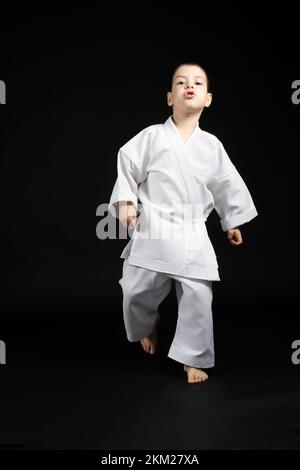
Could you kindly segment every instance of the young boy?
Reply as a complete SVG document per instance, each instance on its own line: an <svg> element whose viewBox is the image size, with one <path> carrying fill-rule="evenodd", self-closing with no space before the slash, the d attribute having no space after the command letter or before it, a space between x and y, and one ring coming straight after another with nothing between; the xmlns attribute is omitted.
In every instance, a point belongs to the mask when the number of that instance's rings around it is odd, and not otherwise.
<svg viewBox="0 0 300 470"><path fill-rule="evenodd" d="M219 215L222 229L233 246L238 246L243 242L239 226L253 219L257 214L252 198L242 178L229 158L222 144L215 136L200 129L198 122L204 108L210 106L212 99L206 72L199 64L185 63L177 67L173 75L171 88L167 95L167 103L174 111L164 124L152 125L144 129L120 148L118 156L118 176L110 200L109 209L114 216L119 218L124 227L134 227L133 235L120 256L124 258L123 277L119 281L123 291L123 315L128 341L140 341L144 350L151 354L155 353L157 341L157 327L160 317L158 307L170 291L172 279L174 279L178 304L178 315L176 332L167 356L183 364L190 384L207 380L208 376L204 369L214 367L214 352L212 308L212 281L220 281L216 256L207 233L205 221L214 207ZM138 199L142 205L140 214L137 220Z"/></svg>

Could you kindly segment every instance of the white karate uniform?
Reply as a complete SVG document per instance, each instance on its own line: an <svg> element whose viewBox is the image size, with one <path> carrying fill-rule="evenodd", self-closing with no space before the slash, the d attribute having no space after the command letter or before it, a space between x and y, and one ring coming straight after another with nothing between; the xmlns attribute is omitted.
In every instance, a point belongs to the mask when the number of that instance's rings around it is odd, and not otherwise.
<svg viewBox="0 0 300 470"><path fill-rule="evenodd" d="M227 154L221 142L214 136L204 131L197 125L188 140L184 143L170 115L164 124L153 125L145 128L120 148L117 161L118 173L109 204L109 210L116 217L119 201L131 201L138 210L138 199L142 206L138 221L130 240L120 256L125 259L121 283L124 295L124 318L128 339L136 341L149 334L157 316L158 301L149 298L149 279L153 276L152 295L159 300L165 297L171 277L178 283L176 290L179 303L178 327L170 352L175 359L183 362L180 358L189 360L186 364L196 363L203 367L210 367L213 362L213 348L211 310L211 281L220 280L216 255L206 229L206 219L214 208L218 213L223 231L239 226L253 219L257 214L252 198L245 183ZM182 326L182 318L189 319L190 327ZM194 345L194 335L198 336L198 347ZM199 322L199 328L192 327ZM133 281L138 280L138 285Z"/></svg>
<svg viewBox="0 0 300 470"><path fill-rule="evenodd" d="M140 267L129 265L127 257L123 265L123 275L119 282L123 291L123 315L128 341L138 341L150 334L160 319L160 314L158 308L160 304L170 292L172 280L174 278L178 305L178 315L175 335L167 356L184 364L200 368L209 368L214 366L214 349L212 307L212 281L189 278L164 273L160 273Z"/></svg>

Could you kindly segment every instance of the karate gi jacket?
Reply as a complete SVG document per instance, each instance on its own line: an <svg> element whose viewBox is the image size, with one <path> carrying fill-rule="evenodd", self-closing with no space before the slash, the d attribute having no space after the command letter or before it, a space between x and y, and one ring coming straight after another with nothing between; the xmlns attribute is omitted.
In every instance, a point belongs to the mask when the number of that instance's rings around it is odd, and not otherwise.
<svg viewBox="0 0 300 470"><path fill-rule="evenodd" d="M119 149L117 160L117 178L111 196L108 208L114 217L118 216L118 202L123 201L131 201L140 212L131 238L120 257L127 258L129 264L160 272L169 273L197 279L220 280L218 260L206 229L206 220L213 209L217 210L223 232L239 226L257 217L257 211L247 186L226 152L221 142L213 135L202 130L197 123L192 133L185 143L182 139L171 116L162 124L151 125L140 132Z"/></svg>

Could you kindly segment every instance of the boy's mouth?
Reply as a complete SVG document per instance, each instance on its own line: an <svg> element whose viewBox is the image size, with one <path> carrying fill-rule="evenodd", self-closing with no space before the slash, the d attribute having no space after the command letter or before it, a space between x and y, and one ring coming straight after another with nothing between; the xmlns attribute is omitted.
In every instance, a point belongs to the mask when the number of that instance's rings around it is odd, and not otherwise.
<svg viewBox="0 0 300 470"><path fill-rule="evenodd" d="M187 91L184 95L185 98L191 98L195 96L195 93L192 91Z"/></svg>

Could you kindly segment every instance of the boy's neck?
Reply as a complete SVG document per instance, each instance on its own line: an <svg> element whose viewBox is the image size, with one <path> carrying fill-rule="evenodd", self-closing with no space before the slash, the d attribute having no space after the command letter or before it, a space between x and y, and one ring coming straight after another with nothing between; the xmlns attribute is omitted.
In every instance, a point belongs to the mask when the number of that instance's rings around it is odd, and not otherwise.
<svg viewBox="0 0 300 470"><path fill-rule="evenodd" d="M184 114L174 110L173 112L172 119L174 123L178 129L186 130L190 130L195 128L196 124L197 125L201 115L202 111L202 109L200 112L196 113L188 114Z"/></svg>

